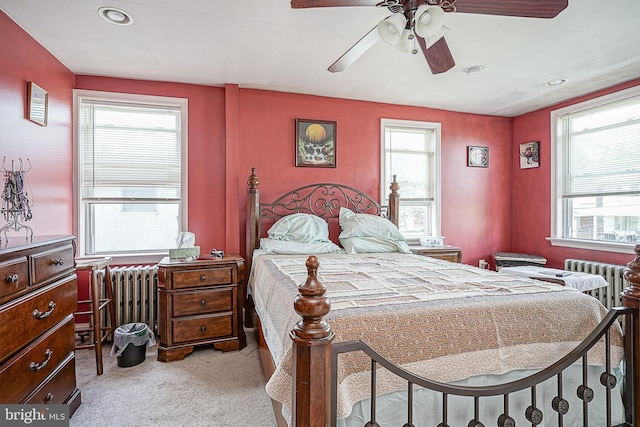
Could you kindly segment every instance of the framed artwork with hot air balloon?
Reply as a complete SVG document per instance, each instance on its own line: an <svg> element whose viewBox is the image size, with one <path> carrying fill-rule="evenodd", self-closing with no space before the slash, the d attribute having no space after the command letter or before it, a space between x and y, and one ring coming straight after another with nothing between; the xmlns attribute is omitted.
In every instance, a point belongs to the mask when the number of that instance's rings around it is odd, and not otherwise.
<svg viewBox="0 0 640 427"><path fill-rule="evenodd" d="M331 121L300 119L295 119L295 137L296 167L323 167L336 168L336 133L337 125L335 121Z"/></svg>

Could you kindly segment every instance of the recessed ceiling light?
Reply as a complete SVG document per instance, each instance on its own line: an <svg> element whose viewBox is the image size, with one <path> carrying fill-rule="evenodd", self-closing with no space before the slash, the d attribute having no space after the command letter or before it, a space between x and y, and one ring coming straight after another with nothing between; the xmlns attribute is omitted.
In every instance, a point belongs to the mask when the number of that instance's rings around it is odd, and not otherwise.
<svg viewBox="0 0 640 427"><path fill-rule="evenodd" d="M554 79L547 81L547 82L543 84L548 87L558 86L563 84L567 82L567 79L561 78L557 78L559 79Z"/></svg>
<svg viewBox="0 0 640 427"><path fill-rule="evenodd" d="M116 8L110 7L101 7L98 11L99 15L108 22L118 25L129 25L133 23L133 18L126 12L122 10Z"/></svg>
<svg viewBox="0 0 640 427"><path fill-rule="evenodd" d="M465 74L470 75L478 74L478 73L482 72L485 68L485 66L483 65L476 65L464 69L462 70Z"/></svg>

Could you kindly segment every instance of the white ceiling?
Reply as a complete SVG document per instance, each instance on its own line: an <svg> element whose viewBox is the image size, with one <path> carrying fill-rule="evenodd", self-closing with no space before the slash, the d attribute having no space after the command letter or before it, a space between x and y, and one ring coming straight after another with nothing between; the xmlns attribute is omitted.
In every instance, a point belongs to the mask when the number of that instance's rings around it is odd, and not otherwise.
<svg viewBox="0 0 640 427"><path fill-rule="evenodd" d="M444 74L432 75L423 57L399 52L380 41L344 72L332 74L326 68L390 12L385 8L359 7L292 9L288 0L0 0L0 8L74 73L151 80L179 82L218 86L231 83L241 87L438 108L456 111L503 116L515 116L606 87L640 77L640 0L569 0L569 6L553 20L451 13L445 16L445 25L450 27L446 39L457 65ZM97 11L102 5L124 9L134 18L133 26L117 26L100 19ZM485 71L475 75L467 75L461 70L474 65L485 65ZM543 86L545 82L557 78L569 79L565 85L552 88Z"/></svg>

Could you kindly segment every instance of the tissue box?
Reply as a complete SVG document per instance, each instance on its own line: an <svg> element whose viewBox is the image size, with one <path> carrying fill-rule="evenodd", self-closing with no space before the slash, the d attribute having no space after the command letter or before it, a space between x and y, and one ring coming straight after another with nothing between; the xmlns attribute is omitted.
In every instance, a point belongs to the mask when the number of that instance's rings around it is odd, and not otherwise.
<svg viewBox="0 0 640 427"><path fill-rule="evenodd" d="M445 238L442 236L428 236L426 237L421 237L420 239L420 243L422 246L429 247L440 247L444 246L444 242Z"/></svg>
<svg viewBox="0 0 640 427"><path fill-rule="evenodd" d="M181 259L192 260L196 258L200 255L200 246L193 246L195 247L183 248L169 249L169 255L170 259Z"/></svg>

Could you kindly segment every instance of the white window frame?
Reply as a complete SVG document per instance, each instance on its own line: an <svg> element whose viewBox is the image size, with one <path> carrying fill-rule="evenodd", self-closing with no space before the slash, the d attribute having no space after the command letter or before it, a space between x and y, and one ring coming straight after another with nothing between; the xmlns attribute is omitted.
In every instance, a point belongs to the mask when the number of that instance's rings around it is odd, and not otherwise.
<svg viewBox="0 0 640 427"><path fill-rule="evenodd" d="M551 140L551 228L550 235L547 239L554 246L566 247L599 251L634 254L635 244L631 243L562 238L563 226L562 221L563 215L562 190L562 174L561 170L564 157L563 147L558 139L559 128L561 125L559 120L562 115L596 107L606 103L614 102L635 96L640 96L640 86L631 88L595 98L556 110L551 111L550 116Z"/></svg>
<svg viewBox="0 0 640 427"><path fill-rule="evenodd" d="M435 177L434 202L433 200L434 209L431 226L432 232L432 236L441 236L441 123L392 119L382 118L380 127L381 155L381 172L380 199L383 204L388 203L389 189L392 177L386 177L386 144L385 131L387 127L395 127L414 128L418 130L427 130L432 131L435 138ZM406 243L413 244L419 244L419 237L408 237ZM402 188L401 184L399 189L400 199L400 206L402 206Z"/></svg>
<svg viewBox="0 0 640 427"><path fill-rule="evenodd" d="M79 109L83 98L100 101L164 106L181 109L181 140L182 162L181 166L180 231L188 231L188 99L168 97L97 91L74 89L73 94L73 115L74 119L73 134L73 201L74 205L73 226L74 233L77 237L77 257L95 257L86 254L86 240L84 235L85 223L81 200L81 175L80 166L81 158L79 134L80 130ZM157 252L122 254L112 254L113 264L151 263L156 263L169 253L165 252Z"/></svg>

